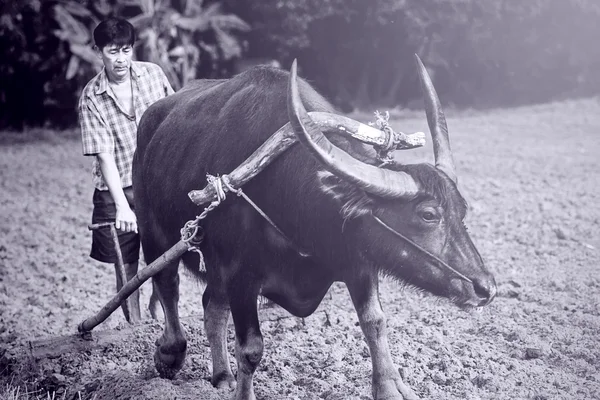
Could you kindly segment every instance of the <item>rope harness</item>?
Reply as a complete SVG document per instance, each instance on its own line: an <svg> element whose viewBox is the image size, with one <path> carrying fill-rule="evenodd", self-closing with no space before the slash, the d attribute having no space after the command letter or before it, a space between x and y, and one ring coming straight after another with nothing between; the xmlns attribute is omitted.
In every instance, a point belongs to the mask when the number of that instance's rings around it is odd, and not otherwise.
<svg viewBox="0 0 600 400"><path fill-rule="evenodd" d="M199 253L202 259L202 254L198 247L204 238L204 232L199 224L201 220L205 218L209 213L221 204L226 198L227 192L233 193L245 200L296 250L300 256L309 258L310 254L297 246L293 242L272 220L266 213L243 192L241 188L237 189L231 186L228 175L214 176L207 173L207 179L208 183L213 185L216 195L216 199L211 202L195 220L188 221L181 230L181 240L185 242L189 245L189 250Z"/></svg>
<svg viewBox="0 0 600 400"><path fill-rule="evenodd" d="M436 256L424 249L420 246L405 236L395 230L384 222L377 216L373 215L373 218L381 225L389 231L395 235L402 239L411 246L431 259L439 263L440 265L456 275L463 280L472 284L472 280L467 277L463 274L458 271Z"/></svg>
<svg viewBox="0 0 600 400"><path fill-rule="evenodd" d="M376 151L376 159L380 162L379 166L380 168L394 163L393 152L400 149L407 149L422 146L425 144L424 132L418 132L408 135L402 132L395 132L389 123L390 116L389 111L382 113L376 110L375 113L376 121L367 123L369 126L373 126L385 133L385 143L373 146Z"/></svg>

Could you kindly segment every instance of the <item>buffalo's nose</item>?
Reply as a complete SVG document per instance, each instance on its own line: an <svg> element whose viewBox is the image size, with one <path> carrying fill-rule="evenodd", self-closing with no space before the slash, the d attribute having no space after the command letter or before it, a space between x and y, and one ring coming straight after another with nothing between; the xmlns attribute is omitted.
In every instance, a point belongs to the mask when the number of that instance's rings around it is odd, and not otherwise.
<svg viewBox="0 0 600 400"><path fill-rule="evenodd" d="M472 279L475 293L482 298L482 300L479 305L482 306L489 304L494 298L496 296L497 290L496 284L494 278L491 276L487 276L481 279Z"/></svg>

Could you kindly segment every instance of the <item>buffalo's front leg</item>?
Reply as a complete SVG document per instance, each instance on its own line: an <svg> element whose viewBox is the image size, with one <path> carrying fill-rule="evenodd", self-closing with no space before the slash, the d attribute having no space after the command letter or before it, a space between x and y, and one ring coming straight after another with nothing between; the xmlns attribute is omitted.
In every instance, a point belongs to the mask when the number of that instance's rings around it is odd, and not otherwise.
<svg viewBox="0 0 600 400"><path fill-rule="evenodd" d="M179 318L178 310L179 288L178 261L167 267L153 278L153 288L159 299L163 309L165 320L165 328L163 334L156 342L157 347L154 356L155 366L161 377L165 378L172 379L181 368L185 359L187 342Z"/></svg>
<svg viewBox="0 0 600 400"><path fill-rule="evenodd" d="M227 347L227 325L230 309L225 296L210 286L208 286L205 291L203 297L205 331L210 345L212 361L212 377L211 381L212 385L218 388L235 388L235 378L232 373L229 362L229 357Z"/></svg>
<svg viewBox="0 0 600 400"><path fill-rule="evenodd" d="M378 277L375 273L347 283L348 288L358 316L360 324L370 350L372 362L372 390L374 400L417 400L418 398L412 390L403 382L399 373L392 360L389 348L386 329L386 320L379 301L378 288Z"/></svg>
<svg viewBox="0 0 600 400"><path fill-rule="evenodd" d="M237 383L234 400L255 400L253 385L253 375L257 367L261 360L263 352L263 341L258 319L257 302L259 289L251 285L252 280L239 276L236 282L232 282L228 287L228 296L235 328L236 338Z"/></svg>

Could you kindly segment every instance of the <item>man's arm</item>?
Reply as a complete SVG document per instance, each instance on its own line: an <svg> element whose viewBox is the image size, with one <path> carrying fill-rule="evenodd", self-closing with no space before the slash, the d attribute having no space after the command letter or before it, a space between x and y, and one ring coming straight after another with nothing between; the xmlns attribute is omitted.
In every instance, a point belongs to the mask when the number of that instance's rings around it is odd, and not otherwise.
<svg viewBox="0 0 600 400"><path fill-rule="evenodd" d="M113 156L111 152L114 147L112 136L109 130L97 110L91 102L86 101L83 95L79 104L79 117L82 135L83 151L84 155L92 155L97 157L103 178L116 205L116 211L115 228L127 231L133 231L137 232L137 225L135 215L131 209L124 194L121 184L120 176Z"/></svg>
<svg viewBox="0 0 600 400"><path fill-rule="evenodd" d="M119 173L114 159L111 153L97 153L97 157L102 175L116 206L115 228L128 232L132 231L137 232L137 224L136 217L129 205L123 190Z"/></svg>

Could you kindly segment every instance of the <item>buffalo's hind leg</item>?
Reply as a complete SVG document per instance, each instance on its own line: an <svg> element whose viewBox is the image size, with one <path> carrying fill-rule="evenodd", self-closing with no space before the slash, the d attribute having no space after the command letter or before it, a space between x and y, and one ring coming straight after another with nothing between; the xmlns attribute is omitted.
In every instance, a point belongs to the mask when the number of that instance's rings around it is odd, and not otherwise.
<svg viewBox="0 0 600 400"><path fill-rule="evenodd" d="M237 383L234 400L255 400L253 385L253 375L262 358L263 350L263 340L259 324L257 303L259 288L253 285L254 280L240 273L233 281L228 283L227 292L230 306L235 328L236 338L236 359L238 368L237 371Z"/></svg>
<svg viewBox="0 0 600 400"><path fill-rule="evenodd" d="M392 360L389 348L386 329L386 320L379 299L377 274L368 274L368 276L363 276L351 282L346 283L359 318L359 322L370 350L372 362L372 390L374 400L419 400L414 392L403 382L399 373Z"/></svg>
<svg viewBox="0 0 600 400"><path fill-rule="evenodd" d="M231 389L235 388L235 377L233 376L229 362L229 357L227 347L227 326L230 310L226 295L209 284L206 289L203 295L204 319L205 330L210 346L212 361L212 377L211 381L212 385L220 389L225 388Z"/></svg>
<svg viewBox="0 0 600 400"><path fill-rule="evenodd" d="M153 278L153 288L162 306L165 319L165 326L163 334L156 342L157 347L155 351L154 358L155 366L161 377L165 378L172 379L181 368L185 360L187 343L180 321L178 311L179 287L178 260L173 262Z"/></svg>

